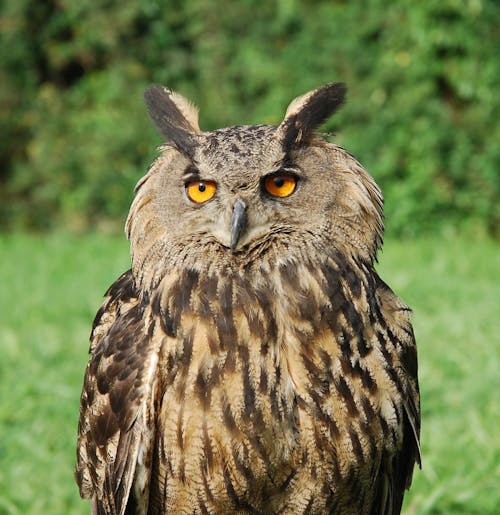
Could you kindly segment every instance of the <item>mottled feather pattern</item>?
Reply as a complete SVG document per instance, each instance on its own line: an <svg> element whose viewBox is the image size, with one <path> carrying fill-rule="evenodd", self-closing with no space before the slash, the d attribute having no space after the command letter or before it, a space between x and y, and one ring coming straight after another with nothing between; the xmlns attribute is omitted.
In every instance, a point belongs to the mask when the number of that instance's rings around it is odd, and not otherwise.
<svg viewBox="0 0 500 515"><path fill-rule="evenodd" d="M291 514L310 513L394 515L400 513L404 492L410 485L415 461L420 462L420 416L416 350L409 309L377 275L373 265L383 237L381 192L359 163L341 148L318 137L313 130L343 102L344 86L328 85L293 101L281 126L237 126L206 133L199 132L195 112L184 99L156 86L147 95L150 114L173 144L166 147L137 186L126 229L132 248L132 269L120 277L110 289L93 325L90 359L82 391L76 476L82 497L91 499L94 514L217 514L232 513ZM270 198L263 190L264 178L282 173L298 180L297 192L283 199ZM216 182L218 190L213 200L196 206L185 197L185 183L192 180ZM236 199L245 208L245 228L234 247L229 246Z"/></svg>
<svg viewBox="0 0 500 515"><path fill-rule="evenodd" d="M78 449L77 479L82 497L91 497L96 490L103 501L95 513L123 513L136 467L136 462L142 436L153 422L143 407L151 395L150 380L147 376L151 361L156 362L155 355L158 351L149 340L149 335L144 332L144 303L140 299L134 285L132 273L128 271L108 290L106 301L96 317L91 337L91 348L92 356L87 367L81 401L80 411L79 438L82 443Z"/></svg>
<svg viewBox="0 0 500 515"><path fill-rule="evenodd" d="M362 487L397 450L403 439L400 422L409 416L398 403L399 396L415 399L416 383L407 379L408 357L404 347L412 344L408 312L383 284L372 297L367 294L379 280L370 267L348 263L337 255L320 264L284 264L270 277L266 270L257 270L248 278L227 270L222 281L216 275L203 277L195 270L172 271L161 281L156 298L151 298L152 315L141 331L154 333L157 324L166 336L159 363L162 378L159 425L156 429L155 455L153 482L152 506L170 506L177 513L218 513L238 511L240 505L259 513L300 513L305 493L299 489L300 503L294 500L295 485L310 484L310 512L365 513L373 496L358 497ZM94 422L101 433L93 436L98 444L113 436L117 426ZM417 451L409 419L403 427L415 458ZM375 375L380 363L403 367L402 377L382 369ZM105 394L115 374L109 365L105 377L99 376ZM132 404L127 387L116 391L117 402ZM335 484L343 496L337 497L334 490L326 498L321 490L328 483ZM411 469L400 471L404 485L411 479ZM117 423L123 431L131 424L130 415ZM382 313L383 302L401 311ZM392 334L387 320L399 335ZM98 351L95 360L102 359Z"/></svg>

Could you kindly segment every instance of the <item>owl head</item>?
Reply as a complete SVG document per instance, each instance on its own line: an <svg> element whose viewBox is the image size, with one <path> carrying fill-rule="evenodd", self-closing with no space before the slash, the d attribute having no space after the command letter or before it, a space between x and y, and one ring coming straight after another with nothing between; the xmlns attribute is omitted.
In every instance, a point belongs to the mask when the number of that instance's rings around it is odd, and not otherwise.
<svg viewBox="0 0 500 515"><path fill-rule="evenodd" d="M161 154L138 184L125 229L131 242L134 270L188 263L192 266L216 266L248 265L268 255L277 261L307 256L312 258L333 249L371 263L382 240L382 198L379 188L358 162L342 148L321 138L315 130L343 104L346 89L343 83L331 83L323 86L293 100L279 126L261 125L234 126L209 132L199 130L197 111L183 96L155 84L144 93L150 118L168 143L160 147Z"/></svg>

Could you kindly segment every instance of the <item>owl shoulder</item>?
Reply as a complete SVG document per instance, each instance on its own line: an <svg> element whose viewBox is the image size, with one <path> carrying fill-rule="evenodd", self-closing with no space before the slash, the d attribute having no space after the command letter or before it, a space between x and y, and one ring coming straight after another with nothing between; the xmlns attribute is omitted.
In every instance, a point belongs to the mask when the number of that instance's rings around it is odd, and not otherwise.
<svg viewBox="0 0 500 515"><path fill-rule="evenodd" d="M137 305L139 294L135 286L134 278L131 270L129 269L118 278L108 289L105 294L105 299L95 316L92 327L90 338L90 347L89 352L92 353L97 345L109 331L115 320L126 313L133 307Z"/></svg>

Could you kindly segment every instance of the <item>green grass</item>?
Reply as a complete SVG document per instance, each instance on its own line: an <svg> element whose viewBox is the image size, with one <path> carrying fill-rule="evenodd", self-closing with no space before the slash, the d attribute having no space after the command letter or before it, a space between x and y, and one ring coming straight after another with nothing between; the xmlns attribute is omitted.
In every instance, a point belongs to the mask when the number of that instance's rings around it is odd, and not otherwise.
<svg viewBox="0 0 500 515"><path fill-rule="evenodd" d="M89 329L105 288L129 265L128 248L124 238L93 235L77 237L58 234L46 237L17 235L0 237L0 514L88 514L88 504L80 500L72 475L75 458L75 442L80 389L87 356ZM388 241L380 258L380 274L414 310L414 322L419 348L423 417L422 443L423 453L423 471L416 470L412 489L405 502L405 514L496 514L500 501L500 346L498 322L500 314L500 245L487 240L469 242L465 237L445 240Z"/></svg>

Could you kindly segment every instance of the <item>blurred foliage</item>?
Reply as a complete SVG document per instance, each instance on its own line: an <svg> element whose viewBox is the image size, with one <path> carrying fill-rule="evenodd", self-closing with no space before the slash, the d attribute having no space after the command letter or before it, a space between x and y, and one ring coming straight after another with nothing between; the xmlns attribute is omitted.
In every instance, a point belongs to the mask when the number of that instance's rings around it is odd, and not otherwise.
<svg viewBox="0 0 500 515"><path fill-rule="evenodd" d="M349 88L349 104L324 127L337 133L335 140L357 156L384 189L388 227L397 234L411 234L461 226L481 227L498 236L500 223L500 58L500 3L494 0L411 0L354 2L323 0L232 1L186 0L78 0L3 0L0 9L0 109L0 228L46 229L61 226L77 229L91 226L122 223L132 196L133 185L145 171L160 140L148 122L140 93L151 81L165 84L195 101L200 106L201 126L206 129L237 123L279 123L290 99L328 81L345 81Z"/></svg>

